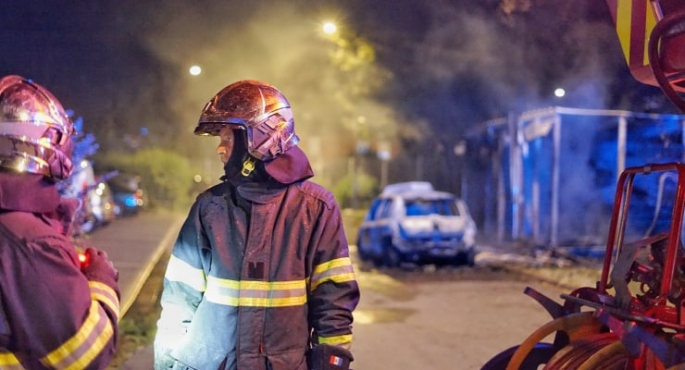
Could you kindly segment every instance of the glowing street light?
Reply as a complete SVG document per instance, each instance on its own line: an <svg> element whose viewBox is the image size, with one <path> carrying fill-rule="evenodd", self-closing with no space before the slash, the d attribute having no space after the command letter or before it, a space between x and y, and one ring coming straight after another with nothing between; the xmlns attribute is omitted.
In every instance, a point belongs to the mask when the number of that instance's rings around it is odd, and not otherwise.
<svg viewBox="0 0 685 370"><path fill-rule="evenodd" d="M195 76L199 75L202 71L201 67L197 65L194 65L189 68L189 73L194 76Z"/></svg>
<svg viewBox="0 0 685 370"><path fill-rule="evenodd" d="M331 22L325 22L322 27L323 32L328 35L332 35L336 33L337 31L337 27L335 23Z"/></svg>
<svg viewBox="0 0 685 370"><path fill-rule="evenodd" d="M565 96L565 90L562 88L558 88L554 91L554 95L559 98Z"/></svg>

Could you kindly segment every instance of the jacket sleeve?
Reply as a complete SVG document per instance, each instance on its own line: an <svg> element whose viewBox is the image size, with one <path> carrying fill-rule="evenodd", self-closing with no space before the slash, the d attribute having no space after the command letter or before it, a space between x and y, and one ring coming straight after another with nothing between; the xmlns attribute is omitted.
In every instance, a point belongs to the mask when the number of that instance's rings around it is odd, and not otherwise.
<svg viewBox="0 0 685 370"><path fill-rule="evenodd" d="M9 343L5 349L11 353L0 356L0 368L10 368L20 362L26 368L59 368L102 369L110 362L115 353L117 337L117 324L119 317L119 292L116 283L89 281L80 270L75 250L66 239L50 236L45 238L24 243L17 241L11 245L6 243L0 249L0 305L9 335ZM59 249L54 244L64 244ZM11 235L2 235L9 239Z"/></svg>
<svg viewBox="0 0 685 370"><path fill-rule="evenodd" d="M203 267L202 252L208 244L206 236L202 230L202 226L200 218L199 202L195 202L181 229L172 251L166 270L161 301L162 310L157 325L157 333L154 341L155 363L155 369L166 369L173 363L172 353L183 346L187 327L191 322L195 312L203 297L206 286L206 278Z"/></svg>
<svg viewBox="0 0 685 370"><path fill-rule="evenodd" d="M309 320L314 332L312 340L313 344L323 344L336 345L350 350L352 341L352 326L353 318L352 313L358 303L360 294L349 255L349 250L339 209L332 196L322 211L314 229L313 240L315 244L315 250L313 254L312 272L310 278L308 303L309 307Z"/></svg>

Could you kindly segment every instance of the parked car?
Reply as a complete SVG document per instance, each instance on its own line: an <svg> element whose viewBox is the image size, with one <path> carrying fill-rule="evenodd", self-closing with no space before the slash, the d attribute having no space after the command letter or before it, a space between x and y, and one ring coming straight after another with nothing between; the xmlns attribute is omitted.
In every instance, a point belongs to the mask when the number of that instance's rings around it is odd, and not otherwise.
<svg viewBox="0 0 685 370"><path fill-rule="evenodd" d="M95 218L98 225L104 225L116 219L114 198L110 187L106 181L101 181L96 184L96 186L88 192L88 196L92 214Z"/></svg>
<svg viewBox="0 0 685 370"><path fill-rule="evenodd" d="M358 232L357 248L360 259L370 261L379 266L393 267L405 263L447 265L474 265L476 226L464 201L450 193L435 190L431 183L416 181L387 185L379 196L374 199Z"/></svg>
<svg viewBox="0 0 685 370"><path fill-rule="evenodd" d="M76 215L75 219L82 233L90 233L95 229L104 226L115 219L115 207L113 198L108 186L105 182L97 182L84 188L84 193L81 197L81 206Z"/></svg>
<svg viewBox="0 0 685 370"><path fill-rule="evenodd" d="M101 177L94 174L92 163L84 159L74 170L69 179L60 184L60 193L63 198L74 198L80 200L80 206L74 216L75 233L88 233L99 227L108 223L114 219L114 205L111 193L107 185Z"/></svg>
<svg viewBox="0 0 685 370"><path fill-rule="evenodd" d="M135 214L146 205L146 195L144 190L142 189L140 176L132 174L120 173L108 181L110 187L112 192L115 205L115 214L118 216L126 216Z"/></svg>

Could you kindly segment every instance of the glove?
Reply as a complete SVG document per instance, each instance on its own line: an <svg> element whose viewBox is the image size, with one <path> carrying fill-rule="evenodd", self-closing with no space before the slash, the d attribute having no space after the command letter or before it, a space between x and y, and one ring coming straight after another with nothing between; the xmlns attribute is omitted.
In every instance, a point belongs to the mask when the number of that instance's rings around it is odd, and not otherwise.
<svg viewBox="0 0 685 370"><path fill-rule="evenodd" d="M338 346L324 344L320 344L314 346L309 352L308 361L309 369L314 370L350 370L350 364L353 360L353 357L350 351Z"/></svg>
<svg viewBox="0 0 685 370"><path fill-rule="evenodd" d="M113 264L105 252L91 247L90 247L85 250L85 259L81 264L81 270L88 280L104 282L102 283L116 284L119 275L118 271L114 268Z"/></svg>

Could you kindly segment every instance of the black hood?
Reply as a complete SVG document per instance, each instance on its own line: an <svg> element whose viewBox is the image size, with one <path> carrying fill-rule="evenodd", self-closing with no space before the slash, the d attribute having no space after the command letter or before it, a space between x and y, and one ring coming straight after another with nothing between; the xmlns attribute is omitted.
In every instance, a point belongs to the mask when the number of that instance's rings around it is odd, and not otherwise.
<svg viewBox="0 0 685 370"><path fill-rule="evenodd" d="M233 150L229 159L224 168L225 173L221 180L227 181L235 186L248 183L262 183L274 185L288 185L311 178L314 174L307 157L303 151L297 146L293 147L286 152L271 161L265 162L256 159L250 156L247 151L247 146L243 135L236 129ZM255 170L249 176L245 177L241 173L243 163L248 157L256 162Z"/></svg>

